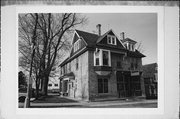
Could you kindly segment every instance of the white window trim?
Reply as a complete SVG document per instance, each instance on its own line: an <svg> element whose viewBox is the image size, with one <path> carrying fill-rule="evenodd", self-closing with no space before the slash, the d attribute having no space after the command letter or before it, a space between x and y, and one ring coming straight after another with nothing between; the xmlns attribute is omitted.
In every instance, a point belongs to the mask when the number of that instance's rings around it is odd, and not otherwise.
<svg viewBox="0 0 180 119"><path fill-rule="evenodd" d="M94 51L94 66L111 66L111 54L110 50L103 49L99 49L99 65L96 65L96 57L95 52L97 51ZM108 59L108 65L103 65L103 57L102 52L104 51L108 51L108 57L109 61Z"/></svg>
<svg viewBox="0 0 180 119"><path fill-rule="evenodd" d="M117 43L117 41L116 36L111 35L107 35L107 43L113 45L116 45ZM112 38L116 39L115 40L115 43L113 44L112 42ZM110 43L108 38L108 37L110 37Z"/></svg>

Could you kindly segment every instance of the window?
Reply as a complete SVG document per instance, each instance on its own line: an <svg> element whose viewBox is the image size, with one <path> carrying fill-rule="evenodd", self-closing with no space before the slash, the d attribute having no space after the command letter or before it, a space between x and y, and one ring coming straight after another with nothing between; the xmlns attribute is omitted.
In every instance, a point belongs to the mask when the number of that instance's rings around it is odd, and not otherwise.
<svg viewBox="0 0 180 119"><path fill-rule="evenodd" d="M96 50L94 53L94 66L111 66L111 62L110 51L109 50L99 49L98 53Z"/></svg>
<svg viewBox="0 0 180 119"><path fill-rule="evenodd" d="M134 45L132 43L132 51L136 50L134 49Z"/></svg>
<svg viewBox="0 0 180 119"><path fill-rule="evenodd" d="M80 39L78 39L74 44L74 52L75 52L80 49Z"/></svg>
<svg viewBox="0 0 180 119"><path fill-rule="evenodd" d="M122 68L122 66L121 61L117 61L117 68Z"/></svg>
<svg viewBox="0 0 180 119"><path fill-rule="evenodd" d="M76 71L78 68L78 56L76 59Z"/></svg>
<svg viewBox="0 0 180 119"><path fill-rule="evenodd" d="M109 44L116 45L116 37L114 36L108 35L107 38L107 43Z"/></svg>
<svg viewBox="0 0 180 119"><path fill-rule="evenodd" d="M48 84L49 87L53 86L51 85L53 84Z"/></svg>
<svg viewBox="0 0 180 119"><path fill-rule="evenodd" d="M57 85L59 84L54 84L55 87L59 86Z"/></svg>
<svg viewBox="0 0 180 119"><path fill-rule="evenodd" d="M95 53L95 66L99 66L100 64L99 59L100 55L100 51L96 52Z"/></svg>
<svg viewBox="0 0 180 119"><path fill-rule="evenodd" d="M108 64L109 60L108 51L103 51L103 65L109 65L109 62Z"/></svg>
<svg viewBox="0 0 180 119"><path fill-rule="evenodd" d="M98 93L108 93L108 79L98 79Z"/></svg>
<svg viewBox="0 0 180 119"><path fill-rule="evenodd" d="M63 70L61 66L61 74L59 75L63 75Z"/></svg>

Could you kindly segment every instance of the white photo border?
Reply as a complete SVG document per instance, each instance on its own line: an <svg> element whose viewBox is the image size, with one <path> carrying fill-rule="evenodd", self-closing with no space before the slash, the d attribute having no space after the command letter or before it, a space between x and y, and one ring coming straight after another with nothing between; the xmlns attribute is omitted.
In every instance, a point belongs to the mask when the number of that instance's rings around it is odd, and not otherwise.
<svg viewBox="0 0 180 119"><path fill-rule="evenodd" d="M160 79L164 79L164 43L163 16L163 11L162 7L139 7L131 6L133 7L121 6L63 6L53 7L47 6L49 7L40 6L30 7L24 6L22 7L18 7L16 13L16 18L18 18L18 14L21 13L156 13L158 17L157 16L158 24L158 42L157 40L158 48L158 107L156 108L110 108L106 109L94 108L95 109L88 108L83 110L83 114L102 114L106 115L111 114L137 114L135 115L144 114L163 114L164 104L164 80L160 80ZM70 108L72 109L66 108L63 109L59 108L60 109L55 108L31 109L27 108L27 109L22 108L18 108L18 102L16 106L17 108L17 113L28 114L32 113L35 114L41 114L39 110L43 110L42 113L43 115L46 110L48 112L44 114L66 114L68 115L70 111L71 113L72 114L82 114L81 110ZM18 42L18 35L16 41ZM18 21L18 19L15 20ZM18 49L17 52L18 54Z"/></svg>
<svg viewBox="0 0 180 119"><path fill-rule="evenodd" d="M2 117L10 119L13 118L24 119L24 118L28 119L51 118L72 118L76 117L81 118L101 118L105 119L110 118L128 118L126 119L133 118L148 118L150 119L155 118L159 119L160 118L177 118L177 114L179 109L179 48L179 8L177 7L144 6L123 6L117 5L105 6L101 5L91 6L87 5L73 6L50 6L26 5L24 6L10 6L2 7L1 35L1 57L1 79L1 106L2 112L1 110ZM102 109L96 108L18 108L18 70L18 13L60 13L64 12L93 13L157 13L158 17L158 70L158 108L100 108Z"/></svg>

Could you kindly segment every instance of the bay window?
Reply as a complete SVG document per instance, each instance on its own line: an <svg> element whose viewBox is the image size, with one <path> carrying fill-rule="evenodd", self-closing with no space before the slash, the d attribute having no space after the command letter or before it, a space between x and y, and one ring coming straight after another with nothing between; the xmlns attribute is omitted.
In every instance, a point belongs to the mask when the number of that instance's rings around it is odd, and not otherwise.
<svg viewBox="0 0 180 119"><path fill-rule="evenodd" d="M108 51L103 51L103 65L107 65L108 66L109 65L108 60L109 60Z"/></svg>
<svg viewBox="0 0 180 119"><path fill-rule="evenodd" d="M95 51L94 54L94 65L97 66L111 66L111 62L110 51L108 50L103 49L99 49L99 51Z"/></svg>

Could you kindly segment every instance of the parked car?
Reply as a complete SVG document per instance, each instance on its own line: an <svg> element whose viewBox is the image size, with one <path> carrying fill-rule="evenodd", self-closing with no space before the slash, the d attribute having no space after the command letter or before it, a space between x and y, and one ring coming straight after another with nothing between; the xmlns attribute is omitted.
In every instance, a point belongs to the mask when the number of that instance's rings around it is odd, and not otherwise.
<svg viewBox="0 0 180 119"><path fill-rule="evenodd" d="M19 88L19 97L18 98L19 102L24 102L26 97L27 97L27 88ZM31 98L35 97L35 89L32 88L31 91Z"/></svg>

